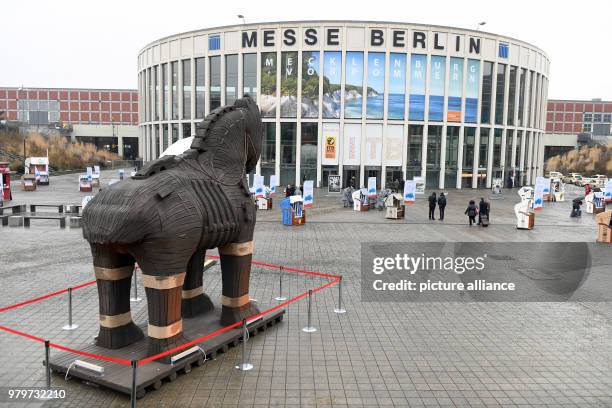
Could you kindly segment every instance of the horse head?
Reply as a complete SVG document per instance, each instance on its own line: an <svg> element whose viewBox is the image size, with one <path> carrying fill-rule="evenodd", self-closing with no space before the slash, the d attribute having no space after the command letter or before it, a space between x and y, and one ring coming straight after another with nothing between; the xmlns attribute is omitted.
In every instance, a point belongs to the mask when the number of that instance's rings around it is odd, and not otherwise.
<svg viewBox="0 0 612 408"><path fill-rule="evenodd" d="M260 157L262 141L262 136L263 132L260 111L256 103L250 96L246 95L245 97L236 100L234 104L235 107L242 110L246 114L245 133L247 149L247 159L245 168L246 173L250 173L255 168Z"/></svg>

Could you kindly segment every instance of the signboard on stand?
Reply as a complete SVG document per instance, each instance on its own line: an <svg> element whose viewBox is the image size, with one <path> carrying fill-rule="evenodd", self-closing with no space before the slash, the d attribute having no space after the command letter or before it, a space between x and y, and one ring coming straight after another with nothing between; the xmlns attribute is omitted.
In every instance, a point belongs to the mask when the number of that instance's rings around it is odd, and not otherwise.
<svg viewBox="0 0 612 408"><path fill-rule="evenodd" d="M314 184L313 180L309 180L305 181L303 186L304 206L306 208L311 208L313 204L314 188Z"/></svg>
<svg viewBox="0 0 612 408"><path fill-rule="evenodd" d="M265 197L264 186L264 177L260 175L255 175L254 177L254 181L255 197L258 198L263 198Z"/></svg>
<svg viewBox="0 0 612 408"><path fill-rule="evenodd" d="M376 177L368 177L368 189L367 187L368 196L369 198L373 198L376 197L376 181L377 181Z"/></svg>
<svg viewBox="0 0 612 408"><path fill-rule="evenodd" d="M608 179L605 187L604 200L606 202L612 202L612 179Z"/></svg>
<svg viewBox="0 0 612 408"><path fill-rule="evenodd" d="M341 180L339 175L329 175L328 178L328 192L332 193L337 193L341 192Z"/></svg>
<svg viewBox="0 0 612 408"><path fill-rule="evenodd" d="M276 175L271 175L270 178L270 196L274 196L276 192L277 181L276 180Z"/></svg>
<svg viewBox="0 0 612 408"><path fill-rule="evenodd" d="M409 181L405 181L404 188L404 195L403 193L404 200L404 204L409 205L411 205L415 203L416 195L416 184L415 180L411 180Z"/></svg>
<svg viewBox="0 0 612 408"><path fill-rule="evenodd" d="M545 186L549 181L543 177L536 177L536 181L534 191L534 199L533 210L539 210L543 208L543 203Z"/></svg>
<svg viewBox="0 0 612 408"><path fill-rule="evenodd" d="M426 178L418 176L420 177L413 177L413 181L414 181L416 185L415 188L415 194L419 195L423 195L425 192L425 179Z"/></svg>

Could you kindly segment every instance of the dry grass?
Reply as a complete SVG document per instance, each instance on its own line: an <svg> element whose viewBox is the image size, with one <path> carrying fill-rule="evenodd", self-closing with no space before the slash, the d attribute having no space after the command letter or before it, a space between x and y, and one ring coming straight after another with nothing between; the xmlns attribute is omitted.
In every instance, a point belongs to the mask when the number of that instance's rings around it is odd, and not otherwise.
<svg viewBox="0 0 612 408"><path fill-rule="evenodd" d="M546 161L546 171L558 171L564 174L571 172L576 172L584 174L603 174L608 175L612 174L612 145L606 146L597 146L589 147L585 146L579 149L573 150L565 154L551 157Z"/></svg>
<svg viewBox="0 0 612 408"><path fill-rule="evenodd" d="M77 142L72 144L66 137L57 134L46 137L36 133L29 133L26 142L26 152L28 157L46 156L48 150L50 165L57 170L62 170L83 169L91 164L104 165L109 161L120 159L118 155L104 150L97 149L95 145ZM19 155L23 155L23 136L15 132L2 132L0 135L0 150ZM10 166L12 170L19 170L22 165L21 160L12 160Z"/></svg>

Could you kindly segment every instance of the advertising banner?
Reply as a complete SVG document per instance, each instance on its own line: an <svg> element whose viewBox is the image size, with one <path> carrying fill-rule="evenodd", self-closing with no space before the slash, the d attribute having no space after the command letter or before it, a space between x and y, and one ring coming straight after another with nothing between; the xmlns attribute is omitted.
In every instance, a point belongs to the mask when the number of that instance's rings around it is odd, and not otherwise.
<svg viewBox="0 0 612 408"><path fill-rule="evenodd" d="M324 66L323 73L324 77L323 84L323 103L322 108L323 118L330 119L340 119L341 91L341 79L342 55L340 51L324 51Z"/></svg>
<svg viewBox="0 0 612 408"><path fill-rule="evenodd" d="M464 58L451 58L450 61L449 84L448 97L447 120L449 122L461 122L461 111L463 87L463 68Z"/></svg>
<svg viewBox="0 0 612 408"><path fill-rule="evenodd" d="M276 192L277 183L276 179L276 175L270 175L270 196L274 196Z"/></svg>
<svg viewBox="0 0 612 408"><path fill-rule="evenodd" d="M403 125L388 125L384 134L384 143L383 145L385 162L387 166L401 166L402 162L403 148L402 149L403 137Z"/></svg>
<svg viewBox="0 0 612 408"><path fill-rule="evenodd" d="M363 52L346 52L346 59L345 74L346 76L344 98L345 98L344 115L345 118L353 118L358 119L362 117L363 91L363 71L364 65L363 56Z"/></svg>
<svg viewBox="0 0 612 408"><path fill-rule="evenodd" d="M341 192L341 180L340 175L329 175L328 178L328 192L333 193L337 193Z"/></svg>
<svg viewBox="0 0 612 408"><path fill-rule="evenodd" d="M390 53L389 81L388 103L387 114L388 119L393 120L404 120L405 102L406 74L406 54L396 53Z"/></svg>
<svg viewBox="0 0 612 408"><path fill-rule="evenodd" d="M607 202L611 202L612 200L612 179L608 179L605 188L604 201Z"/></svg>
<svg viewBox="0 0 612 408"><path fill-rule="evenodd" d="M362 129L361 124L345 124L343 137L344 143L343 164L348 165L360 165L361 145L361 133Z"/></svg>
<svg viewBox="0 0 612 408"><path fill-rule="evenodd" d="M302 51L302 80L301 113L303 118L317 118L319 109L319 80L321 65L319 51Z"/></svg>
<svg viewBox="0 0 612 408"><path fill-rule="evenodd" d="M385 53L373 52L368 53L368 77L367 90L366 117L369 119L383 119L384 107L384 92L385 88L384 84L385 80Z"/></svg>
<svg viewBox="0 0 612 408"><path fill-rule="evenodd" d="M467 123L476 123L478 115L479 82L480 78L480 61L478 60L468 59L467 71L466 90L465 113L465 117L464 121Z"/></svg>
<svg viewBox="0 0 612 408"><path fill-rule="evenodd" d="M415 203L416 195L416 181L414 180L406 180L404 186L404 204L409 205L411 205Z"/></svg>
<svg viewBox="0 0 612 408"><path fill-rule="evenodd" d="M339 133L339 123L323 123L322 128L322 138L323 142L322 163L324 165L337 165L339 157L338 151Z"/></svg>
<svg viewBox="0 0 612 408"><path fill-rule="evenodd" d="M275 117L276 113L277 97L276 99L277 91L276 81L277 75L277 56L276 52L261 53L261 88L260 109L263 117Z"/></svg>
<svg viewBox="0 0 612 408"><path fill-rule="evenodd" d="M314 188L314 184L313 180L309 180L305 181L303 186L304 206L306 208L311 208L313 205Z"/></svg>
<svg viewBox="0 0 612 408"><path fill-rule="evenodd" d="M427 56L418 54L411 55L410 82L409 107L409 120L424 120L425 94L425 88L427 65Z"/></svg>
<svg viewBox="0 0 612 408"><path fill-rule="evenodd" d="M543 177L536 177L536 181L534 191L534 198L533 211L542 209L543 205L543 201L544 189L546 181L547 180Z"/></svg>
<svg viewBox="0 0 612 408"><path fill-rule="evenodd" d="M434 121L443 121L444 102L445 84L446 57L438 56L432 56L431 59L430 85L429 86L430 93L429 100L429 120Z"/></svg>
<svg viewBox="0 0 612 408"><path fill-rule="evenodd" d="M368 177L368 197L371 198L375 198L376 196L376 184L377 180L376 177Z"/></svg>
<svg viewBox="0 0 612 408"><path fill-rule="evenodd" d="M264 185L264 176L258 175L254 175L254 180L253 185L255 190L255 194L256 198L265 198Z"/></svg>
<svg viewBox="0 0 612 408"><path fill-rule="evenodd" d="M382 162L382 125L378 124L366 124L366 147L365 165L380 166Z"/></svg>
<svg viewBox="0 0 612 408"><path fill-rule="evenodd" d="M297 115L297 81L298 59L297 52L282 52L281 57L281 88L280 113L282 118L295 118Z"/></svg>
<svg viewBox="0 0 612 408"><path fill-rule="evenodd" d="M550 194L550 189L551 179L549 178L544 178L543 187L543 195Z"/></svg>

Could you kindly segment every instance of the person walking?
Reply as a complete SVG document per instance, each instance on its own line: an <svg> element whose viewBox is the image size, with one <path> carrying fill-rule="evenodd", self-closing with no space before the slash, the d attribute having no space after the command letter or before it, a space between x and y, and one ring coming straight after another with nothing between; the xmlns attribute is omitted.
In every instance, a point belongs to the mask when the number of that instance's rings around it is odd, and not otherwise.
<svg viewBox="0 0 612 408"><path fill-rule="evenodd" d="M479 215L478 225L481 225L482 221L482 217L486 215L488 219L490 212L490 204L484 200L485 199L481 197L481 199L479 203L479 212L478 217Z"/></svg>
<svg viewBox="0 0 612 408"><path fill-rule="evenodd" d="M590 194L591 190L591 188L590 184L587 183L585 186L585 196L589 194Z"/></svg>
<svg viewBox="0 0 612 408"><path fill-rule="evenodd" d="M428 199L429 203L429 219L431 220L435 220L435 211L437 200L436 193L432 192Z"/></svg>
<svg viewBox="0 0 612 408"><path fill-rule="evenodd" d="M472 226L472 224L476 222L475 218L478 212L478 209L475 204L474 200L470 200L467 208L465 212L466 216L467 214L469 218L469 225Z"/></svg>
<svg viewBox="0 0 612 408"><path fill-rule="evenodd" d="M439 196L437 201L439 209L439 220L442 221L444 220L445 209L447 202L445 194L442 191Z"/></svg>

